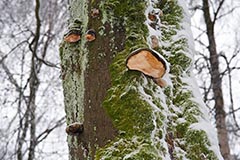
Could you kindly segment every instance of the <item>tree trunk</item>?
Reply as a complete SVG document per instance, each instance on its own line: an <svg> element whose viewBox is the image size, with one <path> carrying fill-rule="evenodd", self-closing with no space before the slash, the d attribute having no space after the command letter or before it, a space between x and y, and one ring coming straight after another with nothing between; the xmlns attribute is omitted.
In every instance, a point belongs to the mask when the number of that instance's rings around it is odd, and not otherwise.
<svg viewBox="0 0 240 160"><path fill-rule="evenodd" d="M214 130L211 126L206 112L196 88L195 81L192 75L192 58L193 50L191 43L190 25L181 1L164 0L160 2L155 1L109 0L104 1L98 0L91 1L83 0L73 0L70 5L69 31L60 47L61 62L67 124L69 151L69 159L73 160L92 159L185 159L197 160L202 159L222 159L219 150ZM127 69L126 62L131 52L141 49L152 54L156 58L161 59L161 63L165 63L166 74L162 77L168 85L163 88L156 83L161 77L157 79L151 75L145 75L140 72ZM96 33L96 40L87 42L85 36L88 29L94 29ZM81 40L77 42L78 35L81 35ZM171 66L170 72L168 68L168 62Z"/></svg>
<svg viewBox="0 0 240 160"><path fill-rule="evenodd" d="M209 45L208 49L210 54L211 74L211 81L214 98L215 104L214 109L215 107L215 113L216 125L218 136L221 153L223 156L225 160L230 160L230 150L228 142L228 134L226 124L226 116L224 108L224 103L222 91L222 80L220 76L219 69L219 62L216 45L214 31L214 23L212 19L211 18L209 11L209 7L208 0L203 0L203 9L205 22L206 26Z"/></svg>

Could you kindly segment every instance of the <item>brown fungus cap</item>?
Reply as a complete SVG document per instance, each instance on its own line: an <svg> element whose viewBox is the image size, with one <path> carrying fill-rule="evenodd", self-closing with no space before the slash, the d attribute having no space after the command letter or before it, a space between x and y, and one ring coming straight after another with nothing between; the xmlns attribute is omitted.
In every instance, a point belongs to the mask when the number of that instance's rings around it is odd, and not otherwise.
<svg viewBox="0 0 240 160"><path fill-rule="evenodd" d="M85 35L86 40L89 41L94 41L96 38L96 32L92 29L91 29L87 31Z"/></svg>
<svg viewBox="0 0 240 160"><path fill-rule="evenodd" d="M78 42L81 38L81 30L75 29L77 30L73 29L71 30L69 30L64 36L64 41L71 43Z"/></svg>
<svg viewBox="0 0 240 160"><path fill-rule="evenodd" d="M149 13L148 15L148 19L152 21L156 21L157 19L156 15L153 13Z"/></svg>
<svg viewBox="0 0 240 160"><path fill-rule="evenodd" d="M66 129L66 133L70 135L77 135L81 134L84 130L84 127L82 123L74 122L76 123L73 123L67 126Z"/></svg>
<svg viewBox="0 0 240 160"><path fill-rule="evenodd" d="M152 77L154 79L162 78L165 73L167 68L166 61L161 57L154 51L150 49L146 48L142 48L134 51L129 55L126 61L126 66L127 64L128 69L132 70L136 70L141 72L148 76Z"/></svg>

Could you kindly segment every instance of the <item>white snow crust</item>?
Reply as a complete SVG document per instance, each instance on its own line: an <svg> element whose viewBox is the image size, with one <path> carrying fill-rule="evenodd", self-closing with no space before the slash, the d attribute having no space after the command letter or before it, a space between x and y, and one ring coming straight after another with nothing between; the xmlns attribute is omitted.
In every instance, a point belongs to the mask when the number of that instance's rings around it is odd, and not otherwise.
<svg viewBox="0 0 240 160"><path fill-rule="evenodd" d="M144 88L153 89L149 87L148 83L154 83L147 80L147 78L143 75L143 83L139 83L138 90L143 100L145 100L152 108L152 119L154 128L151 134L151 140L154 147L158 156L165 160L170 160L171 156L168 152L164 152L159 148L157 144L161 144L163 148L168 149L168 145L165 139L167 135L167 131L166 131L169 121L167 116L171 116L170 108L177 113L182 113L181 109L177 106L172 105L174 104L167 105L166 101L166 97L163 91L164 89L160 87L154 88L154 95L147 94ZM181 77L182 81L187 84L186 89L191 91L193 95L192 101L196 102L200 108L199 108L202 113L201 116L195 117L198 119L198 123L195 123L190 126L191 129L198 130L203 130L207 135L209 139L210 143L209 149L213 151L219 160L223 160L222 156L221 156L217 137L216 130L211 124L210 119L208 114L209 112L206 106L203 102L196 81L192 72L192 68L188 68L188 73L184 73ZM190 17L184 0L178 0L178 4L183 8L184 17L181 24L182 28L181 30L177 31L177 33L172 40L175 41L179 40L181 38L186 38L188 41L188 49L183 53L187 56L192 59L193 63L193 57L195 53L194 46L194 42L190 26ZM147 4L147 7L145 11L145 15L147 19L145 22L148 28L149 32L147 39L148 44L151 49L151 36L156 36L159 41L159 45L169 46L169 44L161 41L161 36L162 34L160 28L163 25L158 15L157 26L155 30L149 25L151 22L148 18L148 13L151 12L160 13L160 9L154 7L158 0L146 0ZM163 78L171 88L172 87L172 83L171 79L172 75L167 72L169 72L170 64L165 60L163 56L158 53L166 62L168 66L168 70ZM175 153L180 155L187 160L185 151L180 148L175 146ZM187 121L183 118L179 118L176 122L183 123ZM162 137L160 140L158 134L161 130ZM171 55L171 53L163 52L167 56ZM157 124L160 120L164 124ZM161 116L165 116L164 120L162 120ZM127 158L131 155L128 155L124 158ZM130 154L136 154L134 152Z"/></svg>

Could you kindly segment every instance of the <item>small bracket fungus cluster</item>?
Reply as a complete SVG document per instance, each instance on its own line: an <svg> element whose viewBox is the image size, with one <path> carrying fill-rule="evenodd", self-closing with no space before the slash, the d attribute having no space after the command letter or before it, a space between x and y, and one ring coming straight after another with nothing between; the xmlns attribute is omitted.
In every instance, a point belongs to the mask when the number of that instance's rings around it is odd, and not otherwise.
<svg viewBox="0 0 240 160"><path fill-rule="evenodd" d="M147 25L149 25L152 29L156 31L160 29L160 16L164 15L163 14L162 10L158 9L154 9L152 8L150 9L149 9L146 16L147 18ZM151 35L150 38L151 44L151 48L158 48L159 46L159 40L157 36L155 35Z"/></svg>
<svg viewBox="0 0 240 160"><path fill-rule="evenodd" d="M71 43L74 43L79 41L79 39L80 41L82 36L81 31L77 30L70 30L65 34L64 39L64 41ZM85 39L90 42L95 40L96 38L96 32L92 29L91 29L87 31L85 35Z"/></svg>
<svg viewBox="0 0 240 160"><path fill-rule="evenodd" d="M74 43L80 41L82 37L82 31L81 22L76 23L75 21L73 24L69 25L68 30L64 36L64 41L71 43ZM90 42L90 41L94 41L96 38L96 34L95 30L91 29L89 29L85 34L85 39Z"/></svg>
<svg viewBox="0 0 240 160"><path fill-rule="evenodd" d="M132 52L128 57L126 61L127 68L130 70L134 70L142 72L143 74L148 76L152 78L159 86L164 87L167 85L165 81L162 78L168 69L167 63L166 61L160 54L153 50L146 48L142 49L138 49Z"/></svg>
<svg viewBox="0 0 240 160"><path fill-rule="evenodd" d="M74 122L76 123L73 123L67 126L66 129L66 133L70 135L78 135L82 133L83 133L84 129L84 127L82 123Z"/></svg>

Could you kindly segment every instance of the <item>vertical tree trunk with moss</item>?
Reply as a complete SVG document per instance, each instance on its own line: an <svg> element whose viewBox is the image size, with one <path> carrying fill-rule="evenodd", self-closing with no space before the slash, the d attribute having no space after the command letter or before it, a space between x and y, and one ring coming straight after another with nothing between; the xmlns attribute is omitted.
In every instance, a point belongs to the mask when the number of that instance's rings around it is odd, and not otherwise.
<svg viewBox="0 0 240 160"><path fill-rule="evenodd" d="M70 127L76 122L83 124L84 129L77 134L68 136L69 152L69 159L73 160L92 159L143 159L147 160L160 159L189 159L193 160L206 159L213 160L222 159L219 150L216 134L210 124L205 106L200 99L192 72L192 60L193 52L189 21L184 4L181 0L140 0L136 1L130 0L72 0L70 4L70 14L69 27L70 33L81 34L81 40L72 43L65 40L61 45L60 49L62 68L62 74L67 122ZM162 55L170 65L170 70L162 78L166 80L167 86L163 88L156 84L153 78L146 76L140 72L128 70L126 66L126 60L130 53L141 48L147 48ZM96 33L96 40L87 42L85 35L88 29L94 29Z"/></svg>

